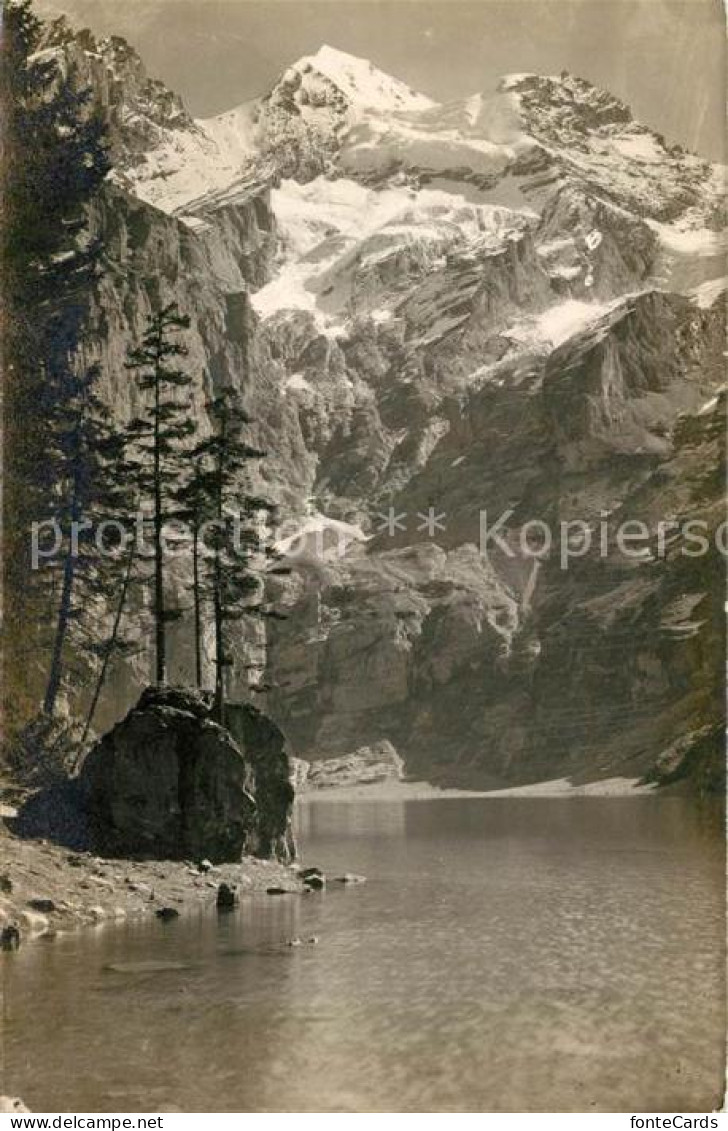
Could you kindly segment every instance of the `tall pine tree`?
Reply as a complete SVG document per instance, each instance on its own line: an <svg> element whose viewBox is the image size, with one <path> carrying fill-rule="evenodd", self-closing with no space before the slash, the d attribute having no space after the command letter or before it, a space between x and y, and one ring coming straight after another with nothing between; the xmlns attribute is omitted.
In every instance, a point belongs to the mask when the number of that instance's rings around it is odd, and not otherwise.
<svg viewBox="0 0 728 1131"><path fill-rule="evenodd" d="M195 601L206 600L212 605L214 631L215 707L218 721L224 725L229 670L233 665L233 627L247 619L276 615L266 601L265 578L268 571L276 567L279 556L265 535L273 509L268 501L250 492L250 464L265 457L265 453L250 444L246 438L246 430L251 421L243 408L237 390L226 386L208 405L213 432L196 446L195 455L198 467L197 488L203 494L202 511L207 517L208 536L201 558L202 569L198 571L199 592Z"/></svg>
<svg viewBox="0 0 728 1131"><path fill-rule="evenodd" d="M45 618L48 590L32 569L30 527L64 505L56 460L49 455L56 445L56 429L66 427L66 407L77 393L74 359L99 259L99 248L90 237L88 209L109 168L103 122L92 110L89 92L82 88L77 74L54 55L39 54L44 31L28 0L13 0L5 5L0 50L0 94L3 120L2 209L0 216L0 269L2 273L2 326L4 375L3 608L4 705L6 733L20 726L33 714L47 671L49 649L56 648L55 617Z"/></svg>
<svg viewBox="0 0 728 1131"><path fill-rule="evenodd" d="M128 351L127 368L135 372L139 388L144 396L145 404L143 414L131 421L128 431L133 450L137 457L134 477L140 504L148 503L151 512L153 577L153 604L155 651L155 680L160 684L167 682L167 626L180 614L167 608L165 597L166 564L164 538L165 524L177 515L175 496L189 458L188 441L196 429L190 414L191 402L188 392L192 379L177 362L188 354L187 347L178 337L190 324L189 316L181 314L174 302L149 318L147 330L140 345Z"/></svg>
<svg viewBox="0 0 728 1131"><path fill-rule="evenodd" d="M55 603L53 639L43 706L44 714L53 717L63 681L69 644L76 664L88 665L96 653L95 639L107 599L112 599L119 584L119 556L124 538L130 535L125 522L133 507L124 470L124 435L115 427L110 415L94 391L96 369L83 374L69 376L63 396L54 403L53 426L46 458L53 471L52 512L58 543L56 552L44 566L41 576L60 574L60 584L53 586Z"/></svg>
<svg viewBox="0 0 728 1131"><path fill-rule="evenodd" d="M191 550L192 558L192 585L194 629L195 681L198 688L203 687L203 609L204 531L206 523L212 519L214 504L211 494L209 481L205 474L201 455L196 451L192 458L192 468L190 476L178 489L175 496L178 507L176 516L188 526L192 540Z"/></svg>

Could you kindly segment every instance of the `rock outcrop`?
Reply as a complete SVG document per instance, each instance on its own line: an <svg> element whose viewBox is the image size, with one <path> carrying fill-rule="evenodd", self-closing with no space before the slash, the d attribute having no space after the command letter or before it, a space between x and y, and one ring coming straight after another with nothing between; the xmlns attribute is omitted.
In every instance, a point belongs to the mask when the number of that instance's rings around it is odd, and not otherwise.
<svg viewBox="0 0 728 1131"><path fill-rule="evenodd" d="M235 735L212 720L209 695L162 687L146 689L135 708L90 751L81 769L80 786L91 818L94 843L109 854L175 859L234 861L244 852L287 859L294 854L289 822L293 793L289 783L288 756L283 735L266 715L245 706L229 708L235 719Z"/></svg>
<svg viewBox="0 0 728 1131"><path fill-rule="evenodd" d="M404 763L391 742L385 739L338 757L321 759L308 763L299 760L297 764L299 787L302 791L375 784L387 781L400 781L404 774Z"/></svg>

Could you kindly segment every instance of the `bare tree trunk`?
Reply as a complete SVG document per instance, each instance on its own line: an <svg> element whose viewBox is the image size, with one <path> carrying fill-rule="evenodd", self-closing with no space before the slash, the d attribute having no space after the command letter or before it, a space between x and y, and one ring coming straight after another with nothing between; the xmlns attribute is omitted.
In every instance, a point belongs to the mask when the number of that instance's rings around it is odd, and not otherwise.
<svg viewBox="0 0 728 1131"><path fill-rule="evenodd" d="M166 632L164 598L164 577L162 535L163 522L162 505L160 443L160 395L159 374L157 374L155 384L154 443L154 595L156 684L166 683L167 668L166 649Z"/></svg>
<svg viewBox="0 0 728 1131"><path fill-rule="evenodd" d="M192 549L193 559L193 586L194 608L195 642L195 655L196 683L198 688L202 687L203 678L202 671L202 629L199 568L199 531L195 525L193 536L193 545Z"/></svg>
<svg viewBox="0 0 728 1131"><path fill-rule="evenodd" d="M118 602L111 634L107 645L91 703L89 709L82 737L82 744L86 741L91 728L95 713L106 678L111 658L115 649L132 574L136 551L132 541L129 548L127 563Z"/></svg>
<svg viewBox="0 0 728 1131"><path fill-rule="evenodd" d="M51 717L54 713L57 699L61 684L63 652L71 612L73 587L75 575L76 561L73 550L71 529L68 531L69 543L64 566L58 615L49 675L43 706L43 713ZM75 514L75 506L71 514Z"/></svg>
<svg viewBox="0 0 728 1131"><path fill-rule="evenodd" d="M215 710L219 724L225 726L225 690L224 679L225 659L224 636L224 621L221 594L221 575L219 549L216 547L213 580L213 596L215 639Z"/></svg>
<svg viewBox="0 0 728 1131"><path fill-rule="evenodd" d="M215 548L213 592L214 597L215 645L216 654L215 667L215 705L217 717L221 726L225 726L225 668L224 623L225 617L223 605L221 548L218 542ZM220 426L220 444L218 458L218 475L216 508L218 527L218 538L224 539L223 503L223 462L225 458L226 428L226 417L223 411Z"/></svg>

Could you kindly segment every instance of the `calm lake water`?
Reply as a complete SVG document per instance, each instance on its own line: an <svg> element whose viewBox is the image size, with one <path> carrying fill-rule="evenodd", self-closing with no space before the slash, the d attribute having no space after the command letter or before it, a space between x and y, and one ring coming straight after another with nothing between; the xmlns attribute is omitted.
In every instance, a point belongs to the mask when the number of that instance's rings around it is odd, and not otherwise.
<svg viewBox="0 0 728 1131"><path fill-rule="evenodd" d="M724 1010L724 878L722 828L719 819L684 798L491 798L304 803L297 816L305 863L368 875L368 884L302 896L251 896L236 914L198 914L167 925L153 921L90 931L26 947L4 963L2 1084L36 1111L242 1111L707 1111L718 1102L722 1086ZM316 935L319 944L290 949L288 939Z"/></svg>

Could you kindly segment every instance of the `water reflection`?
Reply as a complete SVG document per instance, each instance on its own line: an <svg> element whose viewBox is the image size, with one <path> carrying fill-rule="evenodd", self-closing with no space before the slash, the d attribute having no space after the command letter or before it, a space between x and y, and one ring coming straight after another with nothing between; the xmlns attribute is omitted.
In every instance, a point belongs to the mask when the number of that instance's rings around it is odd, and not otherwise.
<svg viewBox="0 0 728 1131"><path fill-rule="evenodd" d="M393 838L407 836L407 813L413 803L394 798L381 802L358 801L335 803L325 799L321 802L310 796L296 806L294 821L296 835L302 846L309 848L315 845L318 849L328 839L339 841L342 836L349 838L369 838L375 835Z"/></svg>
<svg viewBox="0 0 728 1131"><path fill-rule="evenodd" d="M35 1110L290 1111L708 1110L719 1098L723 1061L723 855L720 819L679 798L488 799L308 804L297 814L307 860L334 872L364 872L368 884L300 897L252 897L230 916L195 915L168 925L152 922L87 933L24 949L5 963L5 1086L23 1095ZM320 945L290 948L289 939L316 935Z"/></svg>

